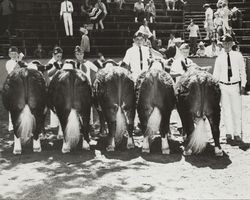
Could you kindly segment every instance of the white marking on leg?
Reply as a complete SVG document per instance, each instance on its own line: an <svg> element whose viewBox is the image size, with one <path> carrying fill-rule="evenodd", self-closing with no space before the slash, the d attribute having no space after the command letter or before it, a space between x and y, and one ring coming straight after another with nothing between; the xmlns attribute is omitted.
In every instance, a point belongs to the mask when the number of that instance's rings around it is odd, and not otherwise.
<svg viewBox="0 0 250 200"><path fill-rule="evenodd" d="M149 140L148 136L144 137L143 141L142 152L145 153L150 153Z"/></svg>
<svg viewBox="0 0 250 200"><path fill-rule="evenodd" d="M38 140L33 139L33 152L41 152L42 151L41 147L40 138L36 139Z"/></svg>
<svg viewBox="0 0 250 200"><path fill-rule="evenodd" d="M162 146L162 154L170 154L170 152L168 140L167 135L165 138L161 138Z"/></svg>
<svg viewBox="0 0 250 200"><path fill-rule="evenodd" d="M14 134L14 145L13 154L18 155L16 154L21 154L22 150L21 146L21 142L20 138L17 138Z"/></svg>
<svg viewBox="0 0 250 200"><path fill-rule="evenodd" d="M135 146L133 140L133 138L128 136L127 143L127 149L133 149Z"/></svg>
<svg viewBox="0 0 250 200"><path fill-rule="evenodd" d="M188 149L184 150L183 154L184 156L188 156L192 155L192 150L191 149Z"/></svg>
<svg viewBox="0 0 250 200"><path fill-rule="evenodd" d="M82 149L86 150L90 150L90 146L88 142L87 141L83 139L82 145Z"/></svg>
<svg viewBox="0 0 250 200"><path fill-rule="evenodd" d="M114 137L112 137L111 142L111 144L105 149L108 151L114 151L115 149L115 142Z"/></svg>
<svg viewBox="0 0 250 200"><path fill-rule="evenodd" d="M223 150L218 147L216 147L214 149L215 151L215 155L218 156L223 156Z"/></svg>
<svg viewBox="0 0 250 200"><path fill-rule="evenodd" d="M70 151L70 149L69 144L64 141L63 140L62 153L69 153Z"/></svg>
<svg viewBox="0 0 250 200"><path fill-rule="evenodd" d="M60 123L59 122L59 127L58 132L57 139L63 139L63 133L62 128Z"/></svg>

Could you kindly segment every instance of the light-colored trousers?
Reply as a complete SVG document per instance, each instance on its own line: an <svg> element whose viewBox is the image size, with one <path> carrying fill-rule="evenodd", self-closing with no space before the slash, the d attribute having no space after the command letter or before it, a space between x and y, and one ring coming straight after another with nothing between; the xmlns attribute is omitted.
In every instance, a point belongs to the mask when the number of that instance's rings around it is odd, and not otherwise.
<svg viewBox="0 0 250 200"><path fill-rule="evenodd" d="M73 26L72 17L71 13L64 13L63 16L65 31L67 36L73 36Z"/></svg>
<svg viewBox="0 0 250 200"><path fill-rule="evenodd" d="M232 85L228 85L220 84L221 94L221 102L222 112L224 123L226 130L226 134L230 134L236 136L236 135L240 136L241 132L241 113L242 111L241 106L241 102L240 89L239 84Z"/></svg>

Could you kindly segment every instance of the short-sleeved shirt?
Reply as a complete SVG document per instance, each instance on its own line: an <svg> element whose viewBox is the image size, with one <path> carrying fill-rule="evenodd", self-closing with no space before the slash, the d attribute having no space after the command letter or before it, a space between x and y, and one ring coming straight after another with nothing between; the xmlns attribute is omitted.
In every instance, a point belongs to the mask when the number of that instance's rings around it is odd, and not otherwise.
<svg viewBox="0 0 250 200"><path fill-rule="evenodd" d="M144 4L142 3L136 2L134 5L134 10L144 10Z"/></svg>
<svg viewBox="0 0 250 200"><path fill-rule="evenodd" d="M193 26L189 25L187 29L187 30L191 31L189 33L189 37L198 37L199 26L195 24Z"/></svg>
<svg viewBox="0 0 250 200"><path fill-rule="evenodd" d="M7 61L6 64L6 69L9 75L12 71L13 71L17 64L17 61L16 61L12 59L11 59Z"/></svg>

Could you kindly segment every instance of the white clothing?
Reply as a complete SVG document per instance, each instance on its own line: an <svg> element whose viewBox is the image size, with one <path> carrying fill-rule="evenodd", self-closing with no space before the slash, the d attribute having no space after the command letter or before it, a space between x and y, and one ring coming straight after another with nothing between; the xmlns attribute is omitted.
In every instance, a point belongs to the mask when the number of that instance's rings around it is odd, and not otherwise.
<svg viewBox="0 0 250 200"><path fill-rule="evenodd" d="M229 52L230 59L232 72L232 76L228 82L228 67L227 54L224 50L217 58L215 62L215 65L213 74L215 78L221 82L226 83L237 83L233 85L227 85L220 83L221 95L221 101L222 111L224 122L226 128L227 134L236 135L240 136L241 126L241 105L240 88L237 82L241 81L242 86L245 86L246 82L246 75L244 58L240 52L232 51Z"/></svg>
<svg viewBox="0 0 250 200"><path fill-rule="evenodd" d="M167 48L169 48L171 46L175 46L174 40L176 39L174 37L173 39L169 39L168 42L168 44Z"/></svg>
<svg viewBox="0 0 250 200"><path fill-rule="evenodd" d="M85 65L86 69L87 70L85 74L87 77L90 83L93 82L91 80L91 76L89 75L91 75L90 71L93 70L95 72L99 71L97 70L99 69L95 66L97 65L95 65L91 62L89 61L87 61L83 63Z"/></svg>
<svg viewBox="0 0 250 200"><path fill-rule="evenodd" d="M142 33L148 36L148 38L152 37L153 35L148 26L141 25L139 28L139 31L138 32Z"/></svg>
<svg viewBox="0 0 250 200"><path fill-rule="evenodd" d="M208 10L205 11L205 17L206 21L209 20L213 20L213 11L210 7L206 9Z"/></svg>
<svg viewBox="0 0 250 200"><path fill-rule="evenodd" d="M205 56L210 57L214 57L219 55L219 47L215 46L215 51L213 51L212 45L210 45L206 47L205 50Z"/></svg>
<svg viewBox="0 0 250 200"><path fill-rule="evenodd" d="M187 29L187 30L191 32L189 32L189 37L198 37L199 26L195 24L193 26L189 25Z"/></svg>
<svg viewBox="0 0 250 200"><path fill-rule="evenodd" d="M7 61L6 64L6 69L9 75L12 71L13 71L16 66L17 62L16 60L11 59Z"/></svg>
<svg viewBox="0 0 250 200"><path fill-rule="evenodd" d="M149 65L148 61L150 57L150 51L149 47L141 46L142 58L142 62L140 59L140 51L138 46L136 45L134 45L127 50L124 58L123 61L125 63L129 66L133 77L135 81L139 75L140 75L142 71L144 71L148 70ZM141 67L141 62L142 64L142 70Z"/></svg>
<svg viewBox="0 0 250 200"><path fill-rule="evenodd" d="M60 16L63 16L65 31L67 36L73 36L73 26L72 17L71 13L73 12L73 4L69 1L63 1L61 4Z"/></svg>

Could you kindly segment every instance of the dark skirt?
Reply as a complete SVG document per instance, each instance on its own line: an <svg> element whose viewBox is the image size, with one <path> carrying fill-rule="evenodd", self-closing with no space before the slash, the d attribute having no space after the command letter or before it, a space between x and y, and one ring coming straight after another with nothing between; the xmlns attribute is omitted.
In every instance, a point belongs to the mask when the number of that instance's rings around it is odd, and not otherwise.
<svg viewBox="0 0 250 200"><path fill-rule="evenodd" d="M95 8L95 7L91 9L89 13L89 17L91 22L96 23L98 23L104 16L104 14L102 10L98 8Z"/></svg>

